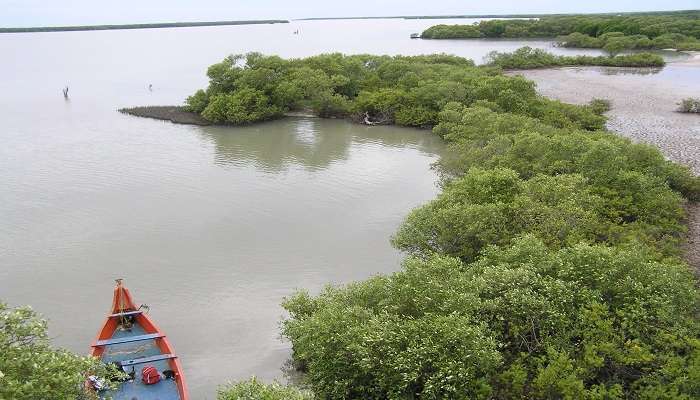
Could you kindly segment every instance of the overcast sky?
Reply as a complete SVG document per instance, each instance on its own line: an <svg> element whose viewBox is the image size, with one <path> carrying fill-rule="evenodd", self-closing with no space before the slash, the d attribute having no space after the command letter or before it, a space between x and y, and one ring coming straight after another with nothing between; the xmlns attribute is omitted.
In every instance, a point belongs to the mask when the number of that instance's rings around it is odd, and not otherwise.
<svg viewBox="0 0 700 400"><path fill-rule="evenodd" d="M700 9L700 0L588 0L584 1L562 0L420 0L266 0L189 0L22 0L0 0L0 26L8 27L15 26L157 22L255 19L289 19L311 17L415 15L472 14L601 12L688 9Z"/></svg>

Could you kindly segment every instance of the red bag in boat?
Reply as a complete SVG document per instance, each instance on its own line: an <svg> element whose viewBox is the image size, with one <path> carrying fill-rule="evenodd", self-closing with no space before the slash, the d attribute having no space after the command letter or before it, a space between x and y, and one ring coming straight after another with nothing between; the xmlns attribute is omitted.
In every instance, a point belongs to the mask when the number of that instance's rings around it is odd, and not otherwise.
<svg viewBox="0 0 700 400"><path fill-rule="evenodd" d="M142 370L142 379L143 383L149 385L157 383L161 380L160 374L156 368L150 365L146 365Z"/></svg>

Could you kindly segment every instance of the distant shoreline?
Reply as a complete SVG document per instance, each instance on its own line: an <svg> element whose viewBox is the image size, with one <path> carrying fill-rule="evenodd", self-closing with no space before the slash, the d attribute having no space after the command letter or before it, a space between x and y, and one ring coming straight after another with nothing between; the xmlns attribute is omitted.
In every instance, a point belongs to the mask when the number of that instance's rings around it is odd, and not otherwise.
<svg viewBox="0 0 700 400"><path fill-rule="evenodd" d="M16 33L39 32L54 32L77 31L114 30L145 29L188 27L223 26L241 25L270 24L289 23L289 20L244 20L240 21L219 21L197 22L180 22L158 23L130 24L95 25L75 26L64 26L32 27L0 28L0 33Z"/></svg>

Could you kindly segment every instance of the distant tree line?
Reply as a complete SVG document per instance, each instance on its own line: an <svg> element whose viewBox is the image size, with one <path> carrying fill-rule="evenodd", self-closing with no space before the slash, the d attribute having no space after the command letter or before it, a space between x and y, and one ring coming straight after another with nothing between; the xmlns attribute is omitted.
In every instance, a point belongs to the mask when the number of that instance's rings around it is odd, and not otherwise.
<svg viewBox="0 0 700 400"><path fill-rule="evenodd" d="M217 21L195 22L176 22L156 23L134 24L102 25L66 26L30 27L6 28L0 28L0 33L44 32L73 31L111 30L145 29L164 28L187 27L225 26L232 25L270 24L285 23L289 23L289 20L243 20L239 21Z"/></svg>
<svg viewBox="0 0 700 400"><path fill-rule="evenodd" d="M700 50L700 11L689 11L664 14L638 15L581 15L547 16L536 19L502 19L482 21L471 25L435 25L422 32L422 38L431 39L500 38L556 38L562 46L573 47L603 48L611 42L614 47L620 46L624 49L654 49L673 48L681 50Z"/></svg>

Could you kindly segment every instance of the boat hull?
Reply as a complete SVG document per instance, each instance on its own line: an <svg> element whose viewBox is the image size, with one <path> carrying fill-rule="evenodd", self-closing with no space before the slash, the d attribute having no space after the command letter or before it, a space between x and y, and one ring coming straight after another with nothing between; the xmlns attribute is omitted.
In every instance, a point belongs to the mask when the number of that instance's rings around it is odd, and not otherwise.
<svg viewBox="0 0 700 400"><path fill-rule="evenodd" d="M133 373L134 379L121 383L116 389L99 393L100 397L118 400L131 400L135 398L142 400L189 400L186 382L180 362L165 334L153 321L150 317L136 308L127 289L118 283L114 296L112 312L106 319L92 344L91 355L100 359L106 363L118 362L125 371ZM161 372L172 371L172 378L164 379L154 385L147 385L141 381L141 370L147 365L151 365Z"/></svg>

